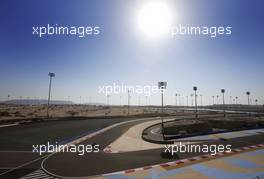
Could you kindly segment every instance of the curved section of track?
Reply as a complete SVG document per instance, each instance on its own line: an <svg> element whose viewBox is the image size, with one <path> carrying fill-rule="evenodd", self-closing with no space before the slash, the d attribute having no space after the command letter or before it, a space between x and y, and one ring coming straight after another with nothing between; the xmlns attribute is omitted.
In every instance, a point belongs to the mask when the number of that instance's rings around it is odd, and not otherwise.
<svg viewBox="0 0 264 179"><path fill-rule="evenodd" d="M108 154L101 151L98 153L88 153L84 155L80 156L75 153L56 153L46 158L42 163L42 168L47 172L52 175L62 177L83 177L96 176L108 173L116 172L124 170L136 168L158 164L173 161L170 159L166 159L162 158L160 154L162 153L163 149L150 149L152 150L147 150L131 152L119 153ZM95 142L99 144L102 150L104 148L120 136L132 126L145 122L153 119L146 119L144 120L133 121L117 125L113 127L108 130L101 133L80 143L84 145L91 144ZM246 146L257 144L264 139L264 134L258 134L258 135L236 138L228 140L210 141L205 141L200 145L207 144L220 144L227 145L231 144L233 149L241 147ZM202 154L200 153L183 153L179 155L177 159L183 159L197 156Z"/></svg>

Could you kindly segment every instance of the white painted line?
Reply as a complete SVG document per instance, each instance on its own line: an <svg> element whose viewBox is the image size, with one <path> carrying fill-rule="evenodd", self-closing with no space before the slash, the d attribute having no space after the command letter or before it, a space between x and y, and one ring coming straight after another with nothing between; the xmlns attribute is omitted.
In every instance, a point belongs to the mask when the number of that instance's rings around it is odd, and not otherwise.
<svg viewBox="0 0 264 179"><path fill-rule="evenodd" d="M35 170L35 171L20 178L21 179L33 179L37 178L46 179L55 179L54 177L47 174L41 169L37 169L39 170Z"/></svg>
<svg viewBox="0 0 264 179"><path fill-rule="evenodd" d="M34 176L40 176L47 175L47 174L43 172L39 172L37 173L33 173L29 175L27 175L27 177L32 176L36 177Z"/></svg>
<svg viewBox="0 0 264 179"><path fill-rule="evenodd" d="M35 176L32 178L27 178L30 179L46 179L46 177L42 176ZM23 179L23 178L22 177L22 179Z"/></svg>
<svg viewBox="0 0 264 179"><path fill-rule="evenodd" d="M19 123L14 123L12 124L0 125L0 128L9 127L19 125Z"/></svg>
<svg viewBox="0 0 264 179"><path fill-rule="evenodd" d="M34 153L31 151L20 151L6 150L2 150L4 151L0 151L0 153Z"/></svg>
<svg viewBox="0 0 264 179"><path fill-rule="evenodd" d="M19 168L23 167L37 161L41 159L46 157L47 156L44 156L40 157L36 159L30 161L18 166L11 169L2 173L0 173L0 176L15 170Z"/></svg>

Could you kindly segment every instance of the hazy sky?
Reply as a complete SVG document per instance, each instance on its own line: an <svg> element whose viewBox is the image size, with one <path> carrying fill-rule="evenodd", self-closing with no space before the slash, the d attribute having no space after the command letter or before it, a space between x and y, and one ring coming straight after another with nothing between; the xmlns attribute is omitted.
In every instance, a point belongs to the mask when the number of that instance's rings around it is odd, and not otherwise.
<svg viewBox="0 0 264 179"><path fill-rule="evenodd" d="M264 85L263 81L264 71L264 21L264 0L173 0L167 1L172 12L173 24L189 24L199 26L232 26L232 35L219 37L213 39L209 37L183 36L175 38L151 39L140 32L136 22L136 18L140 8L150 1L146 0L57 0L36 1L32 0L23 1L17 0L1 0L0 5L0 83L0 100L6 100L9 93L14 98L47 98L49 81L48 72L55 72L56 76L53 82L52 99L67 100L68 96L77 103L82 95L82 102L87 102L90 95L93 102L106 102L106 97L98 92L98 86L109 85L113 83L131 85L156 85L159 80L168 81L168 89L166 95L166 104L175 104L174 93L179 93L183 96L191 95L193 85L198 85L198 93L203 95L204 104L211 102L211 96L220 94L220 88L226 88L227 103L230 95L239 97L241 103L246 103L245 91L250 90L254 99L258 98L263 104L264 96ZM100 35L82 38L57 36L41 38L32 35L32 26L44 26L48 24L56 24L66 26L100 26ZM159 104L160 96L156 94L149 97L148 103ZM110 96L110 104L119 104L119 94ZM132 104L138 104L138 94L132 94ZM122 104L126 103L126 94L122 94ZM145 97L141 94L141 104L145 104Z"/></svg>

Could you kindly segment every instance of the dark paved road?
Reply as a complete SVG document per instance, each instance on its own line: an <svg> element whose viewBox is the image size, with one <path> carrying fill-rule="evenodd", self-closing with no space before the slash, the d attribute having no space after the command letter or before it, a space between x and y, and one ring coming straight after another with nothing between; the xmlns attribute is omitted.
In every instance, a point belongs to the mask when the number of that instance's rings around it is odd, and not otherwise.
<svg viewBox="0 0 264 179"><path fill-rule="evenodd" d="M2 151L5 150L32 150L32 144L38 144L57 141L64 141L75 136L79 136L85 133L89 133L95 129L99 129L124 120L120 119L98 119L94 120L62 121L29 124L18 126L8 127L0 129L0 178L17 178L33 171L39 168L42 162L45 169L50 172L57 175L74 177L81 176L90 176L113 172L122 170L156 164L169 161L169 159L163 159L160 155L163 149L157 149L133 152L112 154L108 154L103 152L95 153L88 153L82 156L80 156L75 153L57 153L49 157L43 161L44 158L40 158L40 156L35 153L25 152ZM144 121L132 121L128 123L120 125L105 132L91 138L80 144L91 144L94 142L98 143L102 149L108 145L122 134L133 125L153 119L147 119ZM264 134L258 134L260 135L233 139L225 141L219 141L215 142L209 141L205 141L202 143L215 144L231 144L232 148L236 148L264 142ZM179 155L179 158L184 158L199 155L199 153L187 153ZM15 170L9 170L13 168Z"/></svg>
<svg viewBox="0 0 264 179"><path fill-rule="evenodd" d="M56 141L61 142L66 141L84 134L90 133L94 131L119 122L124 121L124 119L91 119L87 120L76 120L56 121L42 122L25 124L21 125L0 128L0 151L6 150L27 151L32 151L32 144L44 144L48 141L52 143Z"/></svg>
<svg viewBox="0 0 264 179"><path fill-rule="evenodd" d="M49 158L43 163L44 168L48 171L54 174L61 176L80 177L98 175L105 173L107 173L146 166L171 161L171 159L165 159L161 157L161 153L164 149L155 149L151 150L139 151L134 152L120 153L107 154L102 152L98 153L93 153L87 154L83 156L79 156L73 153L57 153ZM235 138L231 140L221 141L212 141L206 142L204 141L200 144L207 144L209 145L214 144L218 145L219 144L227 145L231 144L232 149L258 144L264 141L264 134L258 134L260 135L239 138ZM117 131L114 129L109 131L104 134L96 136L96 140L101 141L103 140L107 142L111 140L112 136L116 135ZM200 155L205 153L182 153L178 155L179 159L183 159ZM95 141L94 138L91 142ZM86 142L89 143L89 141Z"/></svg>
<svg viewBox="0 0 264 179"><path fill-rule="evenodd" d="M113 124L121 122L127 120L134 120L132 119L124 119L119 118L115 119L100 119L78 120L52 121L45 122L31 123L20 125L0 128L0 178L16 178L39 168L42 161L42 159L36 160L40 158L39 154L31 152L33 148L32 145L43 144L47 144L48 140L51 143L59 142L64 143L79 137L85 135ZM22 165L26 163L30 164L23 166ZM20 169L11 170L17 167ZM8 171L8 173L4 173Z"/></svg>

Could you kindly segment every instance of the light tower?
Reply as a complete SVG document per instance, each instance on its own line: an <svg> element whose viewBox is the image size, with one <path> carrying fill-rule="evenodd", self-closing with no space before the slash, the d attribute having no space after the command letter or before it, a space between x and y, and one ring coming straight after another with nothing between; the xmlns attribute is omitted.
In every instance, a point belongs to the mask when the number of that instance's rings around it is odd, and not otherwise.
<svg viewBox="0 0 264 179"><path fill-rule="evenodd" d="M176 92L175 97L175 106L177 106L177 98L178 94Z"/></svg>
<svg viewBox="0 0 264 179"><path fill-rule="evenodd" d="M128 114L127 112L128 116L130 113L129 109L130 111L130 92L132 91L128 90L127 93L128 91L128 104L127 109L128 107Z"/></svg>
<svg viewBox="0 0 264 179"><path fill-rule="evenodd" d="M250 105L250 92L248 90L246 93L248 97L248 105Z"/></svg>
<svg viewBox="0 0 264 179"><path fill-rule="evenodd" d="M191 94L190 93L191 99L191 105L193 108L193 96L195 95Z"/></svg>
<svg viewBox="0 0 264 179"><path fill-rule="evenodd" d="M197 87L195 86L193 87L195 99L195 114L196 120L198 117L197 104L197 96L196 91L197 93Z"/></svg>
<svg viewBox="0 0 264 179"><path fill-rule="evenodd" d="M178 97L179 105L179 106L183 105L181 103L181 95L179 93L178 95L179 99Z"/></svg>
<svg viewBox="0 0 264 179"><path fill-rule="evenodd" d="M165 141L164 130L163 115L163 100L164 90L165 90L167 86L167 82L158 82L158 86L161 92L161 106L162 112L161 110L162 116L161 118L162 122L161 120L162 125L162 129L163 141Z"/></svg>
<svg viewBox="0 0 264 179"><path fill-rule="evenodd" d="M47 111L47 118L49 118L49 108L50 102L51 92L52 78L55 77L55 73L53 73L49 72L48 76L50 77L49 90L48 98Z"/></svg>
<svg viewBox="0 0 264 179"><path fill-rule="evenodd" d="M225 89L221 89L221 92L223 96L223 105L224 117L226 117L225 104L225 99L224 92L225 94Z"/></svg>
<svg viewBox="0 0 264 179"><path fill-rule="evenodd" d="M247 90L246 94L248 97L248 110L251 110L249 109L250 103L250 92L248 91ZM248 114L250 118L250 113L248 113Z"/></svg>

